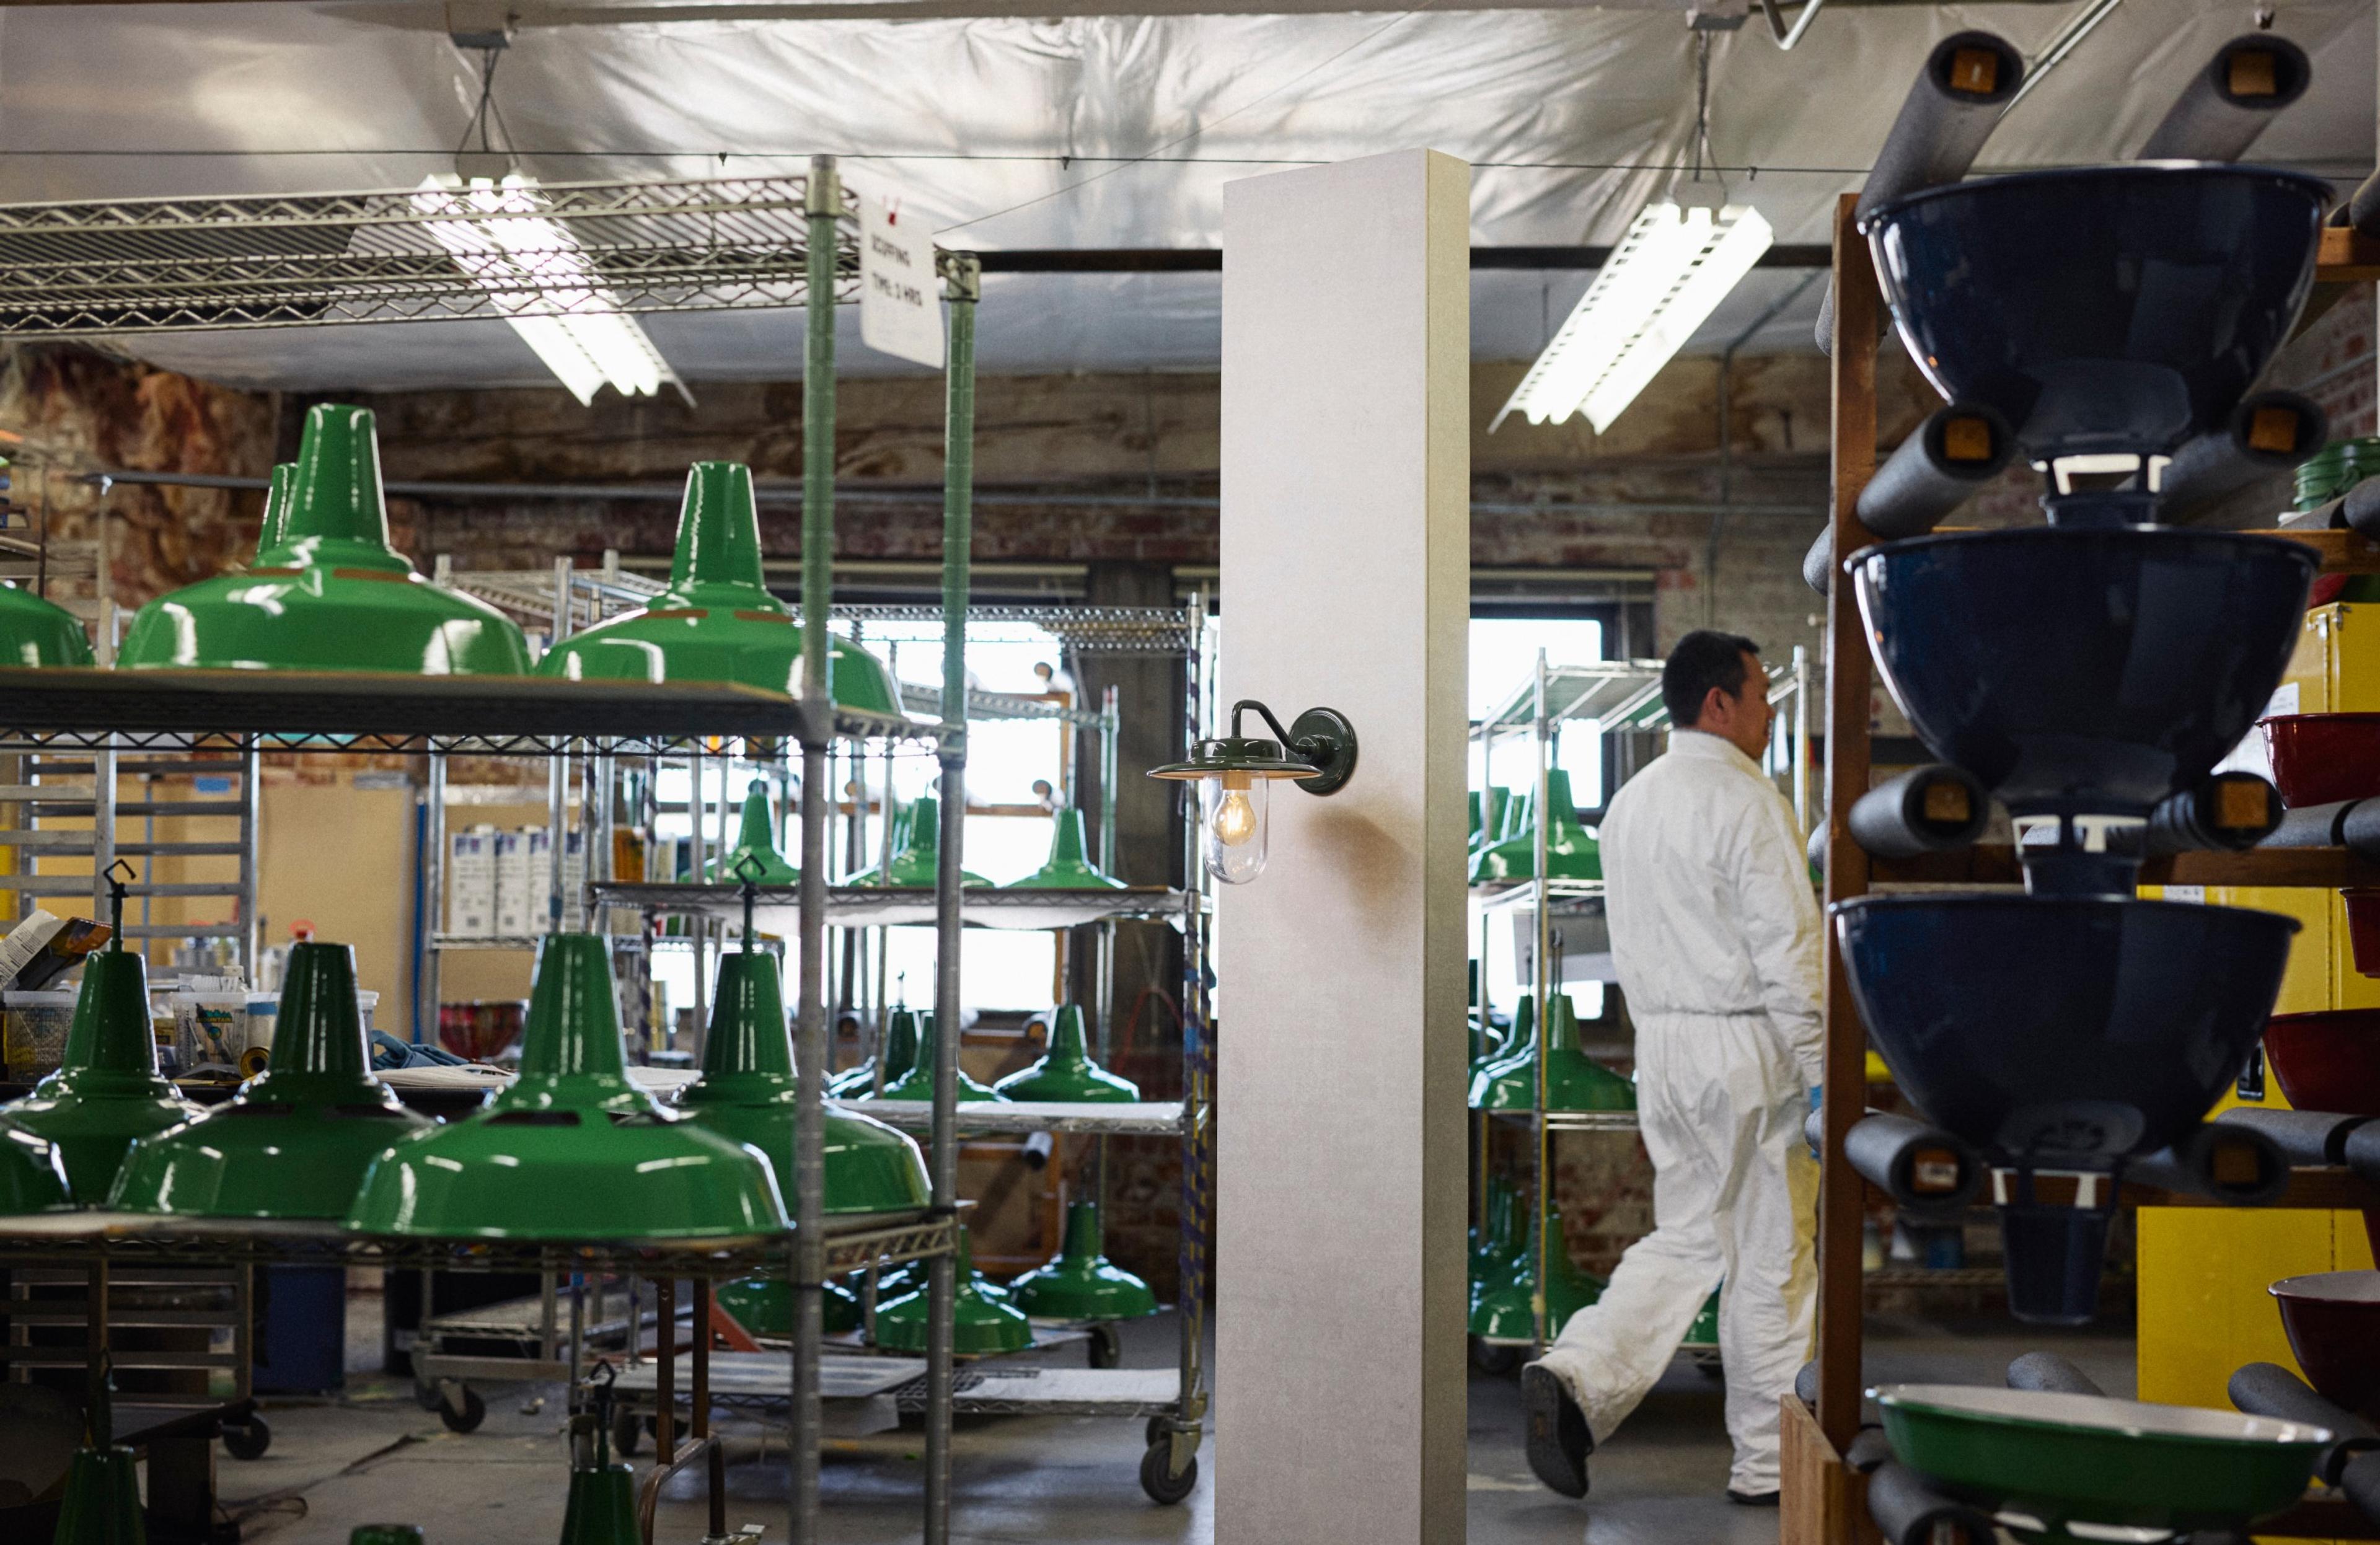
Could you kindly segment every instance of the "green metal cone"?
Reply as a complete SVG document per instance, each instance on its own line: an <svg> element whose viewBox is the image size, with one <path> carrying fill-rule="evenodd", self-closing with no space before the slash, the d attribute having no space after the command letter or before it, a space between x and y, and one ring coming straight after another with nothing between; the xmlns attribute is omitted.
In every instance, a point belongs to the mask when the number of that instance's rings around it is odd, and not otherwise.
<svg viewBox="0 0 2380 1545"><path fill-rule="evenodd" d="M709 878L716 883L739 883L747 879L759 885L798 885L800 871L783 858L776 845L774 819L765 781L756 778L750 782L741 813L737 845L710 867ZM743 861L748 858L758 862L759 870L747 875Z"/></svg>
<svg viewBox="0 0 2380 1545"><path fill-rule="evenodd" d="M873 870L853 876L848 884L868 886L888 885L892 888L930 888L938 882L939 860L939 800L933 796L922 796L911 804L906 815L906 826L889 869L889 879L878 879ZM978 874L962 870L962 883L966 886L989 886L990 882Z"/></svg>
<svg viewBox="0 0 2380 1545"><path fill-rule="evenodd" d="M936 1016L929 1011L917 1015L919 1026L918 1041L913 1062L896 1081L888 1082L880 1095L872 1097L889 1101L929 1101L932 1099L937 1032ZM957 1101L961 1103L1005 1100L1002 1094L971 1078L961 1066L957 1071Z"/></svg>
<svg viewBox="0 0 2380 1545"><path fill-rule="evenodd" d="M665 1113L628 1079L606 941L591 934L553 934L542 941L524 1035L520 1076L479 1114L396 1143L375 1160L347 1216L347 1226L369 1234L534 1239L661 1239L771 1234L789 1227L774 1176L764 1155Z"/></svg>
<svg viewBox="0 0 2380 1545"><path fill-rule="evenodd" d="M1080 809L1067 809L1055 812L1051 845L1047 862L1041 869L1011 884L1008 889L1121 889L1123 883L1097 870L1087 861L1084 818Z"/></svg>
<svg viewBox="0 0 2380 1545"><path fill-rule="evenodd" d="M346 944L302 942L290 946L270 1065L227 1101L194 1120L135 1143L115 1179L109 1205L123 1211L249 1218L336 1219L345 1217L370 1164L391 1143L435 1124L408 1111L368 1071L369 1054L358 1006L353 949Z"/></svg>
<svg viewBox="0 0 2380 1545"><path fill-rule="evenodd" d="M140 1500L135 1451L128 1447L79 1448L73 1454L57 1519L55 1545L146 1545L145 1521Z"/></svg>
<svg viewBox="0 0 2380 1545"><path fill-rule="evenodd" d="M783 1277L757 1276L721 1284L716 1291L716 1301L746 1332L758 1339L788 1340L793 1334L793 1299L790 1283ZM824 1332L832 1334L858 1330L864 1321L857 1297L844 1284L832 1282L823 1284L822 1315Z"/></svg>
<svg viewBox="0 0 2380 1545"><path fill-rule="evenodd" d="M917 1038L917 1016L905 1007L892 1011L885 1032L883 1051L887 1086L897 1083L916 1063ZM831 1080L828 1092L838 1099L865 1098L874 1091L876 1058L873 1054Z"/></svg>
<svg viewBox="0 0 2380 1545"><path fill-rule="evenodd" d="M93 665L96 659L79 621L70 613L27 590L0 582L0 666L44 667Z"/></svg>
<svg viewBox="0 0 2380 1545"><path fill-rule="evenodd" d="M1469 1333L1495 1344L1529 1343L1535 1336L1533 1302L1536 1241L1530 1237L1512 1276L1475 1293L1468 1323ZM1556 1336L1572 1314L1597 1300L1608 1283L1577 1268L1572 1261L1564 1246L1549 1250L1547 1337ZM1559 1212L1551 1212L1547 1219L1557 1242L1561 1239Z"/></svg>
<svg viewBox="0 0 2380 1545"><path fill-rule="evenodd" d="M994 1093L1014 1101L1104 1102L1134 1102L1141 1097L1136 1085L1099 1066L1088 1057L1081 1011L1075 1004L1061 1005L1054 1015L1046 1052L1038 1062L999 1080L993 1087Z"/></svg>
<svg viewBox="0 0 2380 1545"><path fill-rule="evenodd" d="M368 409L322 404L309 412L299 457L273 541L244 572L204 580L151 602L137 614L118 652L118 667L375 672L411 675L525 675L530 670L527 644L520 628L492 605L424 580L388 541L372 414Z"/></svg>
<svg viewBox="0 0 2380 1545"><path fill-rule="evenodd" d="M123 950L118 943L88 957L60 1067L22 1099L0 1109L1 1117L56 1147L73 1199L93 1207L105 1200L128 1150L135 1140L189 1120L201 1113L159 1076L142 955Z"/></svg>
<svg viewBox="0 0 2380 1545"><path fill-rule="evenodd" d="M776 959L764 953L747 951L722 956L701 1076L676 1097L694 1125L760 1150L773 1167L781 1194L793 1194L798 1084ZM882 1123L849 1112L827 1111L824 1124L825 1210L830 1215L897 1211L928 1206L931 1194L922 1156L913 1139Z"/></svg>
<svg viewBox="0 0 2380 1545"><path fill-rule="evenodd" d="M1617 1111L1636 1109L1633 1085L1589 1057L1580 1049L1574 1004L1567 994L1555 995L1547 1018L1545 1071L1548 1109L1559 1111ZM1474 1076L1469 1100L1472 1108L1491 1111L1524 1111L1536 1109L1538 1078L1533 1045L1526 1055L1502 1058Z"/></svg>
<svg viewBox="0 0 2380 1545"><path fill-rule="evenodd" d="M1065 1320L1113 1320L1152 1316L1160 1307L1145 1281L1110 1263L1104 1256L1101 1215L1096 1200L1069 1203L1062 1250L1050 1262L1013 1281L1007 1289L1012 1305L1029 1316Z"/></svg>
<svg viewBox="0 0 2380 1545"><path fill-rule="evenodd" d="M548 652L538 667L538 675L577 680L739 684L797 697L802 692L801 632L790 609L765 588L750 469L738 462L697 462L688 474L669 587L642 608L573 635ZM883 663L856 644L838 637L830 646L830 696L838 706L873 712L901 713L899 687Z"/></svg>
<svg viewBox="0 0 2380 1545"><path fill-rule="evenodd" d="M1021 1351L1033 1344L1032 1330L1025 1313L994 1296L974 1270L970 1236L965 1229L960 1230L953 1301L953 1351L965 1356ZM879 1305L874 1335L879 1348L891 1351L923 1352L927 1347L929 1288L922 1285L910 1293Z"/></svg>
<svg viewBox="0 0 2380 1545"><path fill-rule="evenodd" d="M1552 815L1548 830L1547 868L1554 879L1601 880L1602 872L1598 845L1578 821L1572 800L1569 773L1555 769L1548 773L1548 804ZM1531 879L1536 871L1535 831L1533 825L1525 825L1506 839L1481 848L1474 857L1469 876L1472 883Z"/></svg>
<svg viewBox="0 0 2380 1545"><path fill-rule="evenodd" d="M560 1545L644 1545L638 1516L637 1486L632 1469L627 1464L614 1463L591 1467L572 1466Z"/></svg>
<svg viewBox="0 0 2380 1545"><path fill-rule="evenodd" d="M1514 1011L1512 1026L1500 1049L1473 1066L1467 1099L1472 1109L1494 1108L1482 1103L1494 1080L1524 1064L1533 1067L1536 1051L1535 996L1524 994Z"/></svg>

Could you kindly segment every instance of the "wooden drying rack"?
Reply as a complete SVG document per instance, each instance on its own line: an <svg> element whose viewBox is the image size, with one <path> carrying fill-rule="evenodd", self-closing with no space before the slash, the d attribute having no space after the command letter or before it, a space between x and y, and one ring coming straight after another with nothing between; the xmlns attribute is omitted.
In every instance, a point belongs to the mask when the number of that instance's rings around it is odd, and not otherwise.
<svg viewBox="0 0 2380 1545"><path fill-rule="evenodd" d="M1824 974L1824 1154L1818 1206L1816 1348L1818 1399L1815 1409L1790 1393L1783 1400L1781 1545L1880 1545L1865 1504L1865 1478L1840 1458L1858 1430L1862 1405L1863 1253L1865 1183L1843 1157L1843 1138L1866 1107L1866 1039L1833 931L1828 926ZM1829 589L1827 614L1826 785L1828 835L1824 899L1827 908L1865 894L1876 881L2004 882L2019 879L2011 849L1989 848L1888 863L1874 862L1849 833L1847 815L1871 782L1870 712L1875 671L1852 588L1839 573ZM1855 513L1858 497L1876 469L1876 366L1885 309L1867 245L1855 227L1856 194L1843 194L1836 208L1833 246L1834 330L1831 341L1831 552L1846 555L1876 541ZM2380 867L2338 848L2183 854L2144 867L2143 882L2320 887L2380 882ZM2257 1534L2369 1540L2380 1533L2344 1502L2317 1491L2291 1515L2258 1527ZM2380 242L2332 227L2321 236L2316 283L2380 282ZM2380 574L2380 546L2350 530L2274 531L2316 548L2325 573ZM2380 1205L2380 1198L2342 1170L2301 1170L2283 1206L2332 1208ZM2130 1201L2192 1203L2202 1199L2127 1187Z"/></svg>

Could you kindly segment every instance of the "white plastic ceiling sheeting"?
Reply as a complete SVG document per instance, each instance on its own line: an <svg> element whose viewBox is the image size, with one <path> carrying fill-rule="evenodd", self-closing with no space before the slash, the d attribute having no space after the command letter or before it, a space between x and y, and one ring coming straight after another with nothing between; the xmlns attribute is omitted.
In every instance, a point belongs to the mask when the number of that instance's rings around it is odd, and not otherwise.
<svg viewBox="0 0 2380 1545"><path fill-rule="evenodd" d="M1483 245L1609 244L1691 150L1694 45L1676 9L1443 10L1381 12L886 21L722 21L524 28L501 61L495 99L525 168L548 182L799 170L813 151L839 152L855 186L900 191L960 247L1205 247L1220 240L1222 185L1275 167L1428 145L1474 162L1473 240ZM477 95L477 60L450 44L439 4L388 1L12 8L0 13L0 200L406 188L447 165ZM1757 19L1712 47L1710 141L1731 197L1761 208L1785 243L1824 242L1834 195L1857 185L1928 47L1953 30L1980 25L2033 53L2074 13L2065 5L1835 6L1786 54ZM1986 169L2119 159L2141 142L2189 74L2246 23L2245 8L2181 0L2127 0L2002 124L1985 151ZM1218 353L1220 282L1212 275L993 275L981 311L981 364L990 371L1212 367ZM133 345L145 357L221 381L300 388L546 383L546 374L506 326L492 322L156 335ZM2375 41L2371 0L2280 0L2277 28L2314 55L2315 86L2258 144L2253 156L2356 180L2374 160ZM649 318L654 340L687 380L796 375L802 345L795 313L735 312ZM1473 282L1475 355L1528 358L1590 276L1483 272ZM1750 277L1694 342L1722 347L1806 276L1767 269ZM1806 348L1815 286L1744 345ZM847 369L895 368L865 353L844 317Z"/></svg>

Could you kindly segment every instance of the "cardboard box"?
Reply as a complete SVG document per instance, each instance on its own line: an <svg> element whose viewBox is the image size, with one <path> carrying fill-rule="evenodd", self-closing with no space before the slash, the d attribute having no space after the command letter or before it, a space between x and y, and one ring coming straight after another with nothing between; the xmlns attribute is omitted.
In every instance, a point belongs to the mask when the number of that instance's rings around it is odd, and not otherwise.
<svg viewBox="0 0 2380 1545"><path fill-rule="evenodd" d="M447 933L455 937L481 938L496 933L496 883L495 849L498 833L492 825L480 825L450 833L447 869Z"/></svg>

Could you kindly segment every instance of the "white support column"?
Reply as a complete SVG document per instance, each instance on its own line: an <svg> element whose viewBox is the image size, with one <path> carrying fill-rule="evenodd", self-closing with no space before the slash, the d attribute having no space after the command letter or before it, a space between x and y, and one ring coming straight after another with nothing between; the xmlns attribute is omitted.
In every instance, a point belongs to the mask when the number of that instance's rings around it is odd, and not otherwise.
<svg viewBox="0 0 2380 1545"><path fill-rule="evenodd" d="M1237 181L1225 188L1221 414L1221 684L1219 720L1235 699L1262 699L1285 724L1308 706L1338 708L1354 723L1361 752L1352 783L1329 798L1273 785L1269 868L1249 885L1220 888L1218 947L1218 1374L1231 1408L1218 1430L1216 1536L1220 1545L1460 1545L1465 1506L1465 660L1469 603L1468 166L1438 152L1408 152Z"/></svg>

